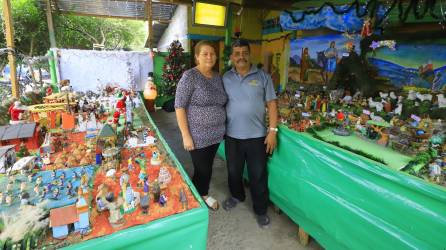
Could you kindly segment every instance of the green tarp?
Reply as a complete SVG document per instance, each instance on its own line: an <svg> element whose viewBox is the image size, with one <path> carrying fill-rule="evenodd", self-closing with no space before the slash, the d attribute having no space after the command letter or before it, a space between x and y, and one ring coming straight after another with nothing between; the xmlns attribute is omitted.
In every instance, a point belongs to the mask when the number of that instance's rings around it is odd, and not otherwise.
<svg viewBox="0 0 446 250"><path fill-rule="evenodd" d="M328 249L446 249L446 189L429 183L352 153L315 139L306 134L296 132L281 126L278 135L278 147L268 163L270 200L323 246ZM218 154L224 154L222 147Z"/></svg>
<svg viewBox="0 0 446 250"><path fill-rule="evenodd" d="M209 216L207 207L192 184L188 176L162 136L147 111L145 113L168 154L181 173L185 181L191 189L194 195L200 201L200 207L181 213L173 215L142 225L133 227L119 231L113 234L83 242L66 248L67 249L126 249L130 250L135 249L167 249L172 250L195 249L206 249L208 228L208 218Z"/></svg>

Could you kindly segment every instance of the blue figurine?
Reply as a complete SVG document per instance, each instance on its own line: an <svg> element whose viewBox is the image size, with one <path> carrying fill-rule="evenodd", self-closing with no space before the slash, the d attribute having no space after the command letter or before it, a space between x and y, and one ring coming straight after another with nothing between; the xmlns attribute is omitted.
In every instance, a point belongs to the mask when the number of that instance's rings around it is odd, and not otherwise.
<svg viewBox="0 0 446 250"><path fill-rule="evenodd" d="M143 192L148 193L149 191L149 185L150 185L148 176L146 176L144 177L143 188Z"/></svg>
<svg viewBox="0 0 446 250"><path fill-rule="evenodd" d="M159 200L159 204L163 207L166 205L167 201L167 195L166 197L165 193L161 193Z"/></svg>

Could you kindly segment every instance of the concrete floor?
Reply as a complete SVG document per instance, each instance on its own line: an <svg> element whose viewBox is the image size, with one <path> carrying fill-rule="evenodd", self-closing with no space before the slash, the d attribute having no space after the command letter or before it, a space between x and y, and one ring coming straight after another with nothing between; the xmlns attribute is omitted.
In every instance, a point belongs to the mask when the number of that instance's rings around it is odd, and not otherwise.
<svg viewBox="0 0 446 250"><path fill-rule="evenodd" d="M271 224L269 228L265 229L258 228L252 209L252 204L250 199L249 190L246 190L247 194L247 200L239 205L232 211L228 212L221 208L217 211L209 211L209 226L207 248L211 250L255 250L269 250L273 249L288 250L296 250L303 249L308 250L323 249L319 244L312 239L307 247L300 246L297 237L298 226L294 223L284 214L275 214L270 206L268 213L271 219ZM159 110L151 114L153 119L163 136L182 165L191 177L193 173L193 167L191 161L190 155L183 149L181 136L176 122L175 113L168 113L162 110ZM217 156L214 162L213 174L210 189L210 195L217 199L220 203L229 196L229 192L227 185L227 174L225 161Z"/></svg>

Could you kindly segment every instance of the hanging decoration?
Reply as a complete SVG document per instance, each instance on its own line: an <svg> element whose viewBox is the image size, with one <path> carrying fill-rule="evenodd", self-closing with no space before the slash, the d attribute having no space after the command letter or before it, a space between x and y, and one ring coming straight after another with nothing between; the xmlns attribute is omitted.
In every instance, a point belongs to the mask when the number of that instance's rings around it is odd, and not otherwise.
<svg viewBox="0 0 446 250"><path fill-rule="evenodd" d="M441 19L440 24L445 25L446 23L446 16L441 0L440 3L441 14L439 15L435 13L437 1L435 0L412 0L408 1L398 0L389 0L383 5L377 0L369 0L364 6L357 0L355 0L352 4L339 7L329 2L324 3L320 8L294 12L288 11L284 11L281 16L281 24L284 29L303 29L302 26L306 23L313 23L313 25L319 24L319 27L326 27L319 22L324 22L324 20L315 21L315 16L326 15L327 12L334 16L339 15L345 15L354 12L359 19L363 18L368 15L371 19L376 18L375 27L380 27L387 22L388 15L398 6L398 20L403 23L407 20L409 13L413 13L415 19L419 20L424 18L428 14L435 19ZM309 15L313 17L307 19L305 18Z"/></svg>

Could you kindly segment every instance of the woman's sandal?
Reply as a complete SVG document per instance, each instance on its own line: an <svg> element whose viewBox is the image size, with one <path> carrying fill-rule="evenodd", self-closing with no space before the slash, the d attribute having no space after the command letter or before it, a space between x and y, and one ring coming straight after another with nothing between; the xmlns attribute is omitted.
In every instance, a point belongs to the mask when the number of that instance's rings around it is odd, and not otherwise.
<svg viewBox="0 0 446 250"><path fill-rule="evenodd" d="M210 196L207 196L204 200L206 204L211 210L216 211L219 209L219 205L217 200Z"/></svg>

